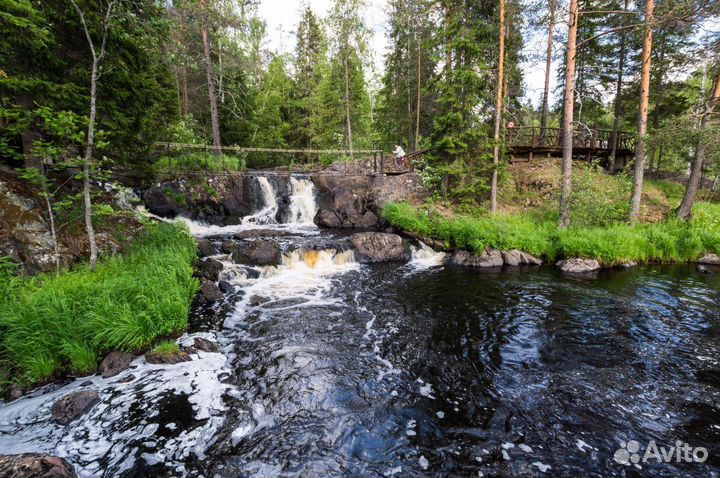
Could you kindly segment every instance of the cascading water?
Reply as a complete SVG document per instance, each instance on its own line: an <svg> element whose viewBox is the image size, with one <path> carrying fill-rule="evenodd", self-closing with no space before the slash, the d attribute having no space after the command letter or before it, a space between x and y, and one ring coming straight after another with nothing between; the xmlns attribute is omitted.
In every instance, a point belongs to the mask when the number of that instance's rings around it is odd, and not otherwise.
<svg viewBox="0 0 720 478"><path fill-rule="evenodd" d="M244 217L241 222L243 225L256 224L260 224L264 225L277 223L276 217L278 210L278 204L275 190L266 176L257 176L256 178L261 190L263 202L263 207L258 211L250 215Z"/></svg>
<svg viewBox="0 0 720 478"><path fill-rule="evenodd" d="M314 216L317 212L317 206L315 200L315 189L312 181L305 179L298 179L291 177L290 184L292 192L290 205L291 223L305 225L313 225Z"/></svg>

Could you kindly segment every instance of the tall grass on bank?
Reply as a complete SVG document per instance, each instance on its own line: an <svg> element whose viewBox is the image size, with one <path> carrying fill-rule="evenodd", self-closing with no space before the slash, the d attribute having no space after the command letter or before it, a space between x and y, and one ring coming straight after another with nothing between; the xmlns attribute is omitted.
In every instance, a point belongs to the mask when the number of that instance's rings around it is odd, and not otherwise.
<svg viewBox="0 0 720 478"><path fill-rule="evenodd" d="M159 337L179 332L186 327L190 304L199 284L192 274L196 251L196 244L184 226L163 223L149 225L126 255L108 258L91 271L84 266L58 276L44 275L25 280L13 289L13 298L0 305L0 368L9 372L16 382L26 385L42 382L64 369L76 374L91 373L104 353L111 350L133 351L146 348Z"/></svg>
<svg viewBox="0 0 720 478"><path fill-rule="evenodd" d="M705 253L720 252L720 204L700 203L695 206L693 220L687 223L672 219L656 223L631 226L619 223L601 227L572 227L566 230L559 230L554 221L540 220L531 214L445 217L433 211L417 209L406 203L390 203L383 209L383 217L397 228L443 241L450 247L480 252L488 248L504 250L519 249L550 261L563 257L578 257L596 259L607 266L628 261L642 261L683 262L696 260Z"/></svg>

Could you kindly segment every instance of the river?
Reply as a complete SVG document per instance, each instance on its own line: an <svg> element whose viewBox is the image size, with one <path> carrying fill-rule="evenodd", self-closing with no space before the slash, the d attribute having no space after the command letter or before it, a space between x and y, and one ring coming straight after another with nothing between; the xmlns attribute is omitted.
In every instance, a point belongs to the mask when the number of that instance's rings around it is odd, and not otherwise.
<svg viewBox="0 0 720 478"><path fill-rule="evenodd" d="M442 265L441 255L417 244L410 263L359 264L345 245L347 235L314 228L310 219L314 213L312 185L301 179L292 184L289 223L275 224L277 209L271 186L262 206L238 226L216 227L189 222L193 233L218 240L249 228L276 228L290 234L278 239L284 250L282 265L255 269L257 279L225 257L222 277L236 286L221 305L194 309L189 332L178 341L189 345L197 335L218 342L220 352L195 352L192 361L171 365L150 365L140 356L129 370L108 380L95 376L45 387L14 402L0 405L0 454L39 451L67 457L81 476L169 476L214 477L249 476L720 476L720 275L703 275L690 266L643 266L628 270L604 270L592 276L567 276L551 266L489 269L464 269ZM617 463L634 440L641 444L640 458L651 441L667 450L678 441L707 451L705 461ZM50 421L50 407L57 397L85 387L99 390L102 403L66 428Z"/></svg>

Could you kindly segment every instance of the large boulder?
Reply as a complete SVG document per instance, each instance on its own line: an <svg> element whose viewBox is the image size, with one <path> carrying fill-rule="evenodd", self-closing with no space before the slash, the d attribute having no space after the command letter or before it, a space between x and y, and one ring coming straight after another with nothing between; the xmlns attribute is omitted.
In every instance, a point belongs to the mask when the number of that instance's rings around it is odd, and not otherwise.
<svg viewBox="0 0 720 478"><path fill-rule="evenodd" d="M160 354L155 352L150 351L145 354L146 361L151 364L167 364L171 365L192 360L192 359L188 353L183 351L179 351L171 353L164 353Z"/></svg>
<svg viewBox="0 0 720 478"><path fill-rule="evenodd" d="M67 425L92 409L100 401L98 392L94 390L83 390L68 394L59 399L53 404L51 412L53 420L62 425Z"/></svg>
<svg viewBox="0 0 720 478"><path fill-rule="evenodd" d="M556 264L563 272L570 273L586 273L596 271L601 267L598 261L593 259L572 258L568 259L562 260Z"/></svg>
<svg viewBox="0 0 720 478"><path fill-rule="evenodd" d="M75 478L77 475L72 465L64 459L59 457L37 453L27 453L16 455L0 455L0 478Z"/></svg>
<svg viewBox="0 0 720 478"><path fill-rule="evenodd" d="M134 358L133 354L117 351L113 351L106 356L100 364L99 371L102 375L103 378L108 378L114 376L127 369Z"/></svg>
<svg viewBox="0 0 720 478"><path fill-rule="evenodd" d="M203 258L199 264L197 273L199 277L207 279L213 281L217 281L219 276L220 271L222 271L224 267L222 263L216 259L210 258Z"/></svg>
<svg viewBox="0 0 720 478"><path fill-rule="evenodd" d="M196 299L197 303L202 305L215 302L222 300L224 296L222 291L216 283L212 281L205 278L201 278L201 283L199 291Z"/></svg>
<svg viewBox="0 0 720 478"><path fill-rule="evenodd" d="M395 234L375 232L354 233L350 239L351 244L353 245L361 262L373 262L400 261L406 259L407 249L406 245L402 238Z"/></svg>
<svg viewBox="0 0 720 478"><path fill-rule="evenodd" d="M279 247L275 242L266 240L256 240L245 244L239 245L236 251L232 254L233 260L237 263L263 266L270 265L278 265L281 261L281 251Z"/></svg>
<svg viewBox="0 0 720 478"><path fill-rule="evenodd" d="M707 254L700 258L698 262L701 264L712 265L716 265L720 266L720 257L716 254Z"/></svg>
<svg viewBox="0 0 720 478"><path fill-rule="evenodd" d="M153 214L163 217L175 217L183 212L183 207L160 187L151 187L144 192L143 199L147 210ZM180 196L179 192L176 196Z"/></svg>
<svg viewBox="0 0 720 478"><path fill-rule="evenodd" d="M505 252L504 250L501 254L504 264L509 266L532 265L542 265L542 261L539 259L529 254L522 251L516 250L513 250Z"/></svg>
<svg viewBox="0 0 720 478"><path fill-rule="evenodd" d="M206 238L198 238L197 241L198 255L202 258L215 255L219 252L217 250L210 240Z"/></svg>
<svg viewBox="0 0 720 478"><path fill-rule="evenodd" d="M473 254L467 251L462 250L454 253L450 260L451 265L467 267L479 267L483 268L498 267L502 266L504 263L501 252L493 249L489 249L479 255Z"/></svg>

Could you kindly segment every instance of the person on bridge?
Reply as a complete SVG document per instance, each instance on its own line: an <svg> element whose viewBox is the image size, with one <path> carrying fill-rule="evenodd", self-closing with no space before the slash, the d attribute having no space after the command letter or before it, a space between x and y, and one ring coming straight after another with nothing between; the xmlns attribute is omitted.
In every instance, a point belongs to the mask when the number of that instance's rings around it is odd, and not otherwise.
<svg viewBox="0 0 720 478"><path fill-rule="evenodd" d="M406 154L404 150L401 145L396 145L395 147L394 154L396 155L395 162L398 167L404 167L404 159L406 155Z"/></svg>

